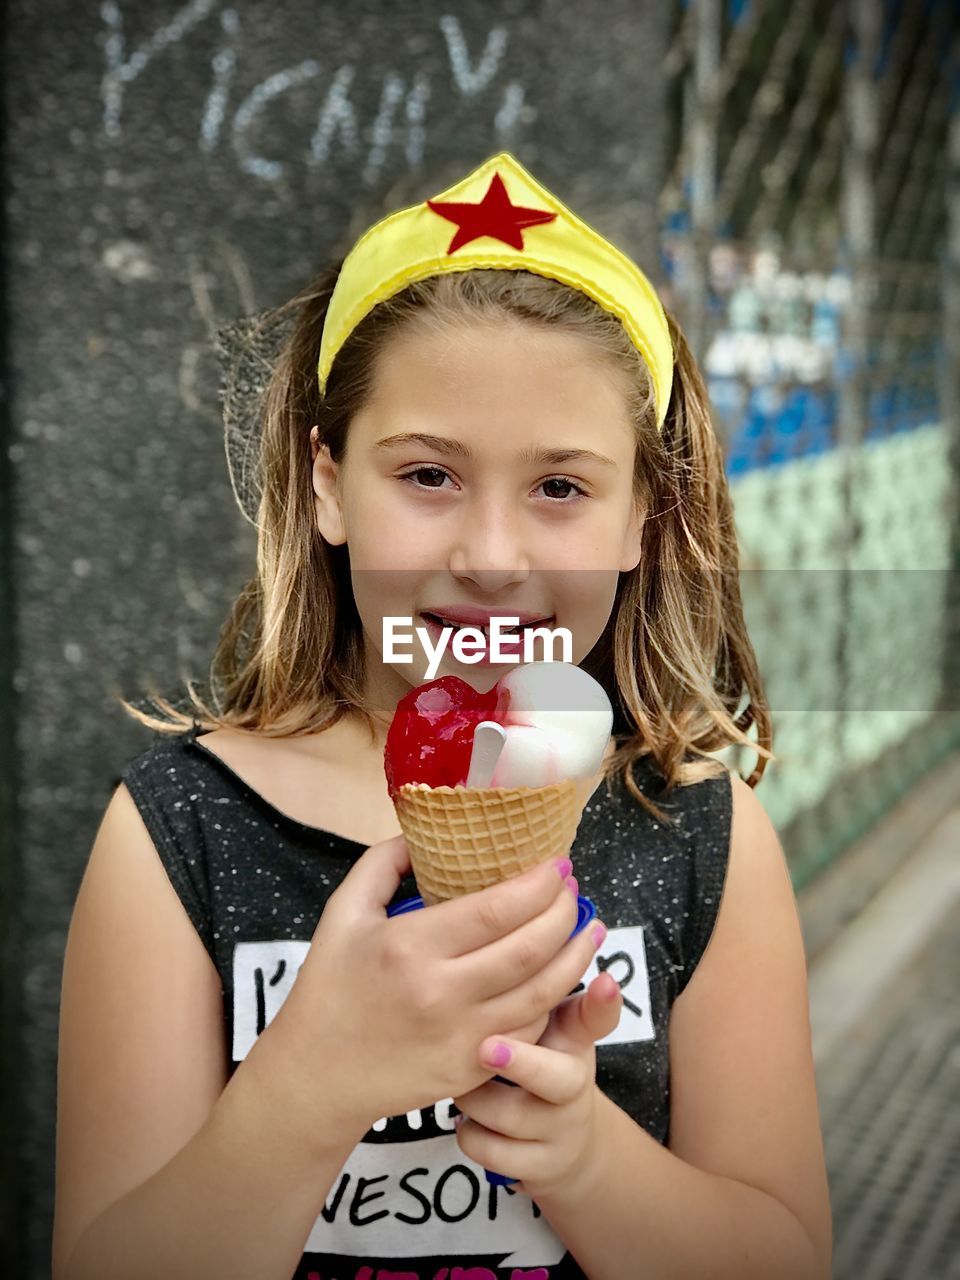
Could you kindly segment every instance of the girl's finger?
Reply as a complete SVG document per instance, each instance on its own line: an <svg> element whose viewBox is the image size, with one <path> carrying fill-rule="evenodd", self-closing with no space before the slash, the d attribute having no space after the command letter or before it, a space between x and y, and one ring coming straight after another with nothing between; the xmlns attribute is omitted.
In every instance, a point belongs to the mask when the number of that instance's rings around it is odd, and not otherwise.
<svg viewBox="0 0 960 1280"><path fill-rule="evenodd" d="M589 1071L581 1058L549 1049L539 1045L532 1045L498 1036L489 1038L480 1045L480 1059L484 1066L496 1070L498 1075L518 1085L536 1097L555 1105L563 1105L572 1101L589 1083Z"/></svg>
<svg viewBox="0 0 960 1280"><path fill-rule="evenodd" d="M511 1027L526 1019L537 1006L554 1010L566 999L587 971L606 933L605 925L596 921L572 937L568 934L566 942L548 963L525 983L518 983L489 1001L487 1011L494 1027ZM568 896L568 905L572 904L572 897Z"/></svg>
<svg viewBox="0 0 960 1280"><path fill-rule="evenodd" d="M539 864L523 873L476 892L435 904L422 913L412 913L410 918L436 942L447 955L460 956L472 953L482 959L483 949L549 912L557 903L564 904L571 895L564 881L571 865L566 859L565 867L552 861Z"/></svg>
<svg viewBox="0 0 960 1280"><path fill-rule="evenodd" d="M490 1082L460 1099L454 1099L464 1118L493 1132L518 1140L532 1141L545 1139L552 1133L556 1123L556 1107L522 1089L496 1081Z"/></svg>
<svg viewBox="0 0 960 1280"><path fill-rule="evenodd" d="M570 997L553 1011L548 1028L539 1041L544 1047L570 1054L583 1052L612 1033L618 1025L622 1010L622 999L618 985L610 974L601 974L590 983L586 991Z"/></svg>

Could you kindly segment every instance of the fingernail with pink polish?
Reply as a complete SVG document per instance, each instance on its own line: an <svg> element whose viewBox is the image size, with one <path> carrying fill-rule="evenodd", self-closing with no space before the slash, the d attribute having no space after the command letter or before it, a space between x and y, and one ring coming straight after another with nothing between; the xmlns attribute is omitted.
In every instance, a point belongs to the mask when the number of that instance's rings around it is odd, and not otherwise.
<svg viewBox="0 0 960 1280"><path fill-rule="evenodd" d="M607 935L607 929L603 924L598 924L593 929L591 934L595 947L599 948Z"/></svg>
<svg viewBox="0 0 960 1280"><path fill-rule="evenodd" d="M578 897L579 891L579 885L576 877L572 876L567 878L566 883L570 889L575 899Z"/></svg>
<svg viewBox="0 0 960 1280"><path fill-rule="evenodd" d="M490 1065L496 1067L505 1067L510 1061L512 1056L511 1051L505 1044L499 1043L489 1052L485 1056L485 1061Z"/></svg>

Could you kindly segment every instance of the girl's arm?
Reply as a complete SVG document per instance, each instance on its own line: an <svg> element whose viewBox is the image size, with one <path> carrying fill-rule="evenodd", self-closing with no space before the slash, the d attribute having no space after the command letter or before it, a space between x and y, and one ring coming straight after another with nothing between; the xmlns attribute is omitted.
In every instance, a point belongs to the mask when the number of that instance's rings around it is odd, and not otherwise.
<svg viewBox="0 0 960 1280"><path fill-rule="evenodd" d="M664 1148L603 1094L594 1157L575 1182L556 1195L538 1200L539 1207L591 1280L622 1280L625 1268L667 1280L829 1280L833 1229L815 1083L804 947L789 872L774 829L754 792L734 775L730 858L717 921L707 948L686 989L674 1004L670 1022L671 1102L669 1148Z"/></svg>
<svg viewBox="0 0 960 1280"><path fill-rule="evenodd" d="M333 1183L362 1133L338 1137L334 1127L323 1137L306 1142L304 1134L291 1131L288 1108L279 1104L270 1033L278 1021L267 1027L238 1068L201 1129L164 1167L97 1217L83 1233L62 1275L64 1280L168 1280L172 1276L201 1277L205 1280L287 1280L296 1271L306 1240Z"/></svg>
<svg viewBox="0 0 960 1280"><path fill-rule="evenodd" d="M297 1126L298 1098L284 1076L286 1028L282 1008L229 1079L220 978L171 884L129 792L121 784L107 808L76 901L65 954L60 1015L56 1200L53 1248L53 1280L168 1280L173 1276L231 1280L289 1280L334 1179L362 1134L355 1125L333 1117L340 1065L317 1062L317 1077L330 1092L330 1124L322 1135Z"/></svg>

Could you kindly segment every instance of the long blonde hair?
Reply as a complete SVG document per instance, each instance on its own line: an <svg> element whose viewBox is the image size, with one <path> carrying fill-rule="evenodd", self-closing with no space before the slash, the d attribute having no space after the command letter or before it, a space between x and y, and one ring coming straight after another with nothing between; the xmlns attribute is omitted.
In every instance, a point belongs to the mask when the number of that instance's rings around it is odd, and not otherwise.
<svg viewBox="0 0 960 1280"><path fill-rule="evenodd" d="M321 273L270 318L293 320L264 393L260 435L257 570L240 592L221 631L210 669L210 696L204 699L187 680L191 715L151 690L160 717L118 699L130 716L162 733L231 727L281 737L317 733L353 710L374 730L373 714L364 697L363 636L352 592L346 546L330 546L317 534L308 437L314 423L336 462L343 457L349 425L371 390L376 355L393 336L410 324L441 326L506 315L581 337L629 375L631 416L636 434L634 489L645 518L639 564L621 576L605 632L582 665L603 684L614 707L615 752L606 761L605 778L619 771L632 795L651 812L665 817L637 787L632 766L642 756L652 756L669 790L725 771L713 753L736 743L757 753L757 765L746 781L755 787L772 755L772 727L755 656L744 622L739 586L739 557L730 496L702 378L676 320L667 313L675 355L673 391L663 430L657 432L647 369L618 319L576 289L526 271L478 269L418 281L379 305L359 324L339 352L322 401L315 367L327 308L341 263Z"/></svg>

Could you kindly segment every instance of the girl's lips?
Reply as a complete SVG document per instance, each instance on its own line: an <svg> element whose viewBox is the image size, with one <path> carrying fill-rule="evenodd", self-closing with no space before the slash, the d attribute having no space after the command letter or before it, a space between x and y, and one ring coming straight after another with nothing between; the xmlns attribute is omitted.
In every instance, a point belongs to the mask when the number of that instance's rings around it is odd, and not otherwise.
<svg viewBox="0 0 960 1280"><path fill-rule="evenodd" d="M523 656L523 635L522 630L515 635L501 635L499 646L501 654L509 658ZM431 617L420 613L419 618L426 627L432 643L435 647L444 628ZM461 665L482 667L501 664L494 664L487 648L482 653L479 660ZM551 617L529 625L552 628L555 619ZM458 661L452 647L453 637L450 637L443 655L451 654L454 661Z"/></svg>

